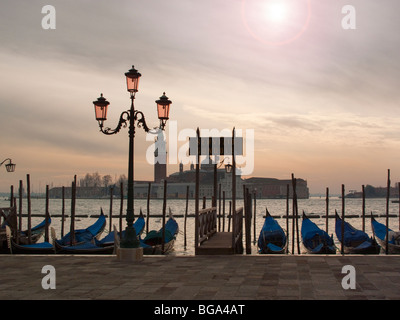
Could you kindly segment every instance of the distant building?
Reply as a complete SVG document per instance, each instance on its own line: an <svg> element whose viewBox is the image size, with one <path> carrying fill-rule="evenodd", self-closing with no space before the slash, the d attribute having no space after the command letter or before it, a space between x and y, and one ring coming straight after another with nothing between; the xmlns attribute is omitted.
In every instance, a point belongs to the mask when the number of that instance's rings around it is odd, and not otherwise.
<svg viewBox="0 0 400 320"><path fill-rule="evenodd" d="M211 198L214 194L214 165L209 157L201 163L199 173L199 193L200 198L204 197ZM167 178L168 186L168 190L174 190L174 185L179 184L189 185L190 190L195 189L196 170L194 165L192 163L189 170L184 170L182 162L179 167L179 172L173 173ZM225 198L232 198L232 173L226 173L225 169L217 169L217 189L221 184L221 197L224 191L225 193ZM242 187L242 180L239 174L236 178L236 197L241 198L243 194ZM194 191L193 196L194 198Z"/></svg>
<svg viewBox="0 0 400 320"><path fill-rule="evenodd" d="M250 192L255 192L258 198L287 198L287 187L289 184L289 197L292 198L293 194L292 180L281 180L273 178L263 178L255 177L244 180L244 184L249 188ZM296 193L298 199L309 199L309 189L307 185L307 181L302 179L296 178Z"/></svg>
<svg viewBox="0 0 400 320"><path fill-rule="evenodd" d="M155 159L154 166L154 181L135 181L134 186L134 197L137 199L144 199L148 197L150 183L150 198L162 199L164 196L164 181L167 180L167 187L166 194L168 198L185 199L188 190L190 199L195 198L196 171L195 166L191 163L188 170L184 170L184 166L181 162L179 165L179 171L167 176L167 159L166 144L165 140L157 141L163 137L158 137L156 141L156 148L154 154ZM254 177L245 180L241 178L240 171L240 167L236 169L236 198L240 199L243 198L243 184L252 193L256 193L257 198L286 198L287 194L287 185L289 185L289 195L292 199L292 181L269 178ZM199 195L200 199L204 197L211 199L214 195L214 170L215 166L209 156L201 163L199 173ZM232 199L232 173L227 173L224 168L216 169L217 187L217 197L221 187L221 198L225 194L226 199ZM87 187L89 186L77 186L76 194L77 198L101 198L109 197L110 193L110 187ZM297 179L297 195L299 199L305 199L309 198L309 190L307 186L307 181L302 179ZM62 187L50 189L50 198L62 198ZM121 194L120 185L113 185L113 194L118 197ZM65 187L64 192L66 198L71 198L71 187ZM127 183L124 182L124 197L127 197Z"/></svg>

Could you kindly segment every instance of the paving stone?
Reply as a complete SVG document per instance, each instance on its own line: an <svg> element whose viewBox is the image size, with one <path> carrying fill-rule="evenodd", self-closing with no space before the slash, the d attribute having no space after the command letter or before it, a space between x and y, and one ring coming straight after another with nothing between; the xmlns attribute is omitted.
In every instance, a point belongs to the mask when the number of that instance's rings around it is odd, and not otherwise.
<svg viewBox="0 0 400 320"><path fill-rule="evenodd" d="M290 299L349 300L358 299L400 299L400 256L342 256L338 255L330 256L293 255L285 256L259 255L225 256L164 256L145 257L141 263L119 262L112 256L24 256L0 255L0 300L63 299L142 299L205 300L275 299L279 300ZM41 273L43 265L53 265L56 270L56 290L44 290L41 286L42 279L45 275ZM356 290L343 290L341 283L344 276L341 272L344 265L353 265L356 271Z"/></svg>

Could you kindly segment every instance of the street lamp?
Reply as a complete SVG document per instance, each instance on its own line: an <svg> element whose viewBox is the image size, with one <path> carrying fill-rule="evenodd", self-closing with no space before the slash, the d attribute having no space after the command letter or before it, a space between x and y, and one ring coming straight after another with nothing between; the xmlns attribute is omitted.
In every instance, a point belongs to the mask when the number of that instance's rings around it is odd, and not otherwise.
<svg viewBox="0 0 400 320"><path fill-rule="evenodd" d="M229 164L225 165L226 174L227 173L231 173L233 168L234 167L230 164Z"/></svg>
<svg viewBox="0 0 400 320"><path fill-rule="evenodd" d="M13 161L9 158L8 158L4 160L0 163L0 166L4 164L3 163L7 161L8 159L9 161L9 163L5 164L6 170L8 172L14 172L15 170L15 166L17 165L11 162Z"/></svg>
<svg viewBox="0 0 400 320"><path fill-rule="evenodd" d="M229 162L228 164L225 164L225 172L227 173L231 173L232 171L232 166ZM221 161L220 162L220 163L218 167L218 169L223 165L225 160L229 158L227 157L226 157Z"/></svg>
<svg viewBox="0 0 400 320"><path fill-rule="evenodd" d="M134 105L135 94L138 92L138 86L141 75L133 66L130 70L125 73L127 84L127 91L130 92L131 104L130 110L125 111L121 113L118 125L115 129L108 128L103 128L104 122L107 118L107 110L110 103L101 95L97 100L93 102L95 109L95 117L99 124L100 131L106 135L110 135L118 133L122 127L126 127L129 121L129 139L128 184L127 214L126 217L127 225L124 236L121 241L121 248L138 248L140 244L133 225L134 219L134 148L135 126L135 121L137 121L137 127L141 127L147 132L151 132L146 123L144 115L141 111L135 110ZM169 118L169 114L170 106L172 102L166 97L165 93L156 101L157 105L158 116L160 123L156 133L160 130L164 130L166 122Z"/></svg>

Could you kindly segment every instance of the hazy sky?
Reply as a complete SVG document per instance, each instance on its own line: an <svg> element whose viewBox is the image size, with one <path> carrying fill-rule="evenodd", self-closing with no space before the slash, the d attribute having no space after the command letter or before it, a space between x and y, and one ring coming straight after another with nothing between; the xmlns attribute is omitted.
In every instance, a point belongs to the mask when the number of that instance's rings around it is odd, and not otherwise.
<svg viewBox="0 0 400 320"><path fill-rule="evenodd" d="M7 191L12 183L15 187L30 174L34 191L43 190L46 184L69 185L75 173L81 178L87 173L110 174L114 177L127 173L128 129L114 136L106 136L99 132L92 103L102 93L110 101L108 127L115 127L121 112L129 108L129 95L126 89L124 73L134 65L142 75L135 102L138 109L144 112L149 126L158 125L155 101L165 92L172 101L170 119L176 122L178 132L188 129L254 129L255 165L251 175L287 179L291 174L307 180L311 192L325 192L326 187L338 193L343 183L347 189L361 189L362 184L386 186L387 169L391 169L392 184L400 180L400 119L399 115L400 89L400 37L399 0L278 0L285 5L271 14L270 5L277 0L146 0L23 1L2 0L0 4L0 111L0 160L10 157L17 165L15 173L7 173L4 167L0 168L0 191ZM145 154L152 142L147 140L142 129L138 129L135 141L135 179L153 180L153 167L146 160ZM56 30L42 29L42 8L51 4L56 10ZM352 5L356 11L356 30L343 30L342 19L347 15L341 12L344 5ZM176 163L168 166L169 175L178 169Z"/></svg>

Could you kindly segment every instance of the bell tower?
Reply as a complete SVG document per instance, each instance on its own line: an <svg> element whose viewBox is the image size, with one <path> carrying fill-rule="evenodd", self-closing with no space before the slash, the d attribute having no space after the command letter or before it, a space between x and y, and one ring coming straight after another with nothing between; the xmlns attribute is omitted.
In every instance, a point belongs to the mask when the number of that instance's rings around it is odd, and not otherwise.
<svg viewBox="0 0 400 320"><path fill-rule="evenodd" d="M154 165L154 182L156 183L160 183L161 181L166 179L167 175L167 167L166 163L167 159L166 142L164 138L163 140L163 136L162 133L160 137L160 135L156 138L155 145L155 150L154 154L155 158Z"/></svg>

